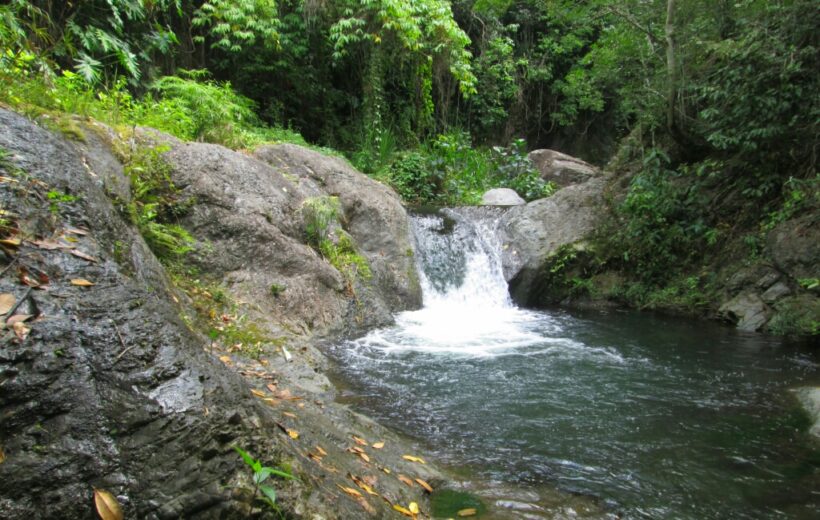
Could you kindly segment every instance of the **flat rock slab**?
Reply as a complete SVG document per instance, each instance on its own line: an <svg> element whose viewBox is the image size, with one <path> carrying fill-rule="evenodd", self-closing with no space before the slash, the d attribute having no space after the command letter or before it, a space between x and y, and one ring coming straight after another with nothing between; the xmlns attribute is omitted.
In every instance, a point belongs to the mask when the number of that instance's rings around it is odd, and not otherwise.
<svg viewBox="0 0 820 520"><path fill-rule="evenodd" d="M516 206L525 204L527 202L517 194L514 190L507 188L497 188L486 191L482 198L481 205L496 206Z"/></svg>

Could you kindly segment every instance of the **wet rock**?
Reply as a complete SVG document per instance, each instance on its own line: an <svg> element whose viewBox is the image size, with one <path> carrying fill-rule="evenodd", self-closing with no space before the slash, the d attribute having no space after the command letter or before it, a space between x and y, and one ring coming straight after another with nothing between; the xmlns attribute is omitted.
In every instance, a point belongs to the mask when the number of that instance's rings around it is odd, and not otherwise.
<svg viewBox="0 0 820 520"><path fill-rule="evenodd" d="M550 181L561 187L583 183L597 177L601 176L602 172L598 168L579 159L554 150L540 149L529 152L528 157L539 171L542 178L546 181Z"/></svg>
<svg viewBox="0 0 820 520"><path fill-rule="evenodd" d="M499 226L500 237L504 248L502 259L504 275L510 284L511 295L517 303L525 305L534 297L530 293L538 273L545 261L561 247L581 241L595 228L603 202L604 179L599 178L577 185L563 188L550 197L512 208L503 216Z"/></svg>
<svg viewBox="0 0 820 520"><path fill-rule="evenodd" d="M794 390L798 399L810 417L812 422L809 432L816 437L820 438L820 387L805 387Z"/></svg>
<svg viewBox="0 0 820 520"><path fill-rule="evenodd" d="M0 183L0 202L33 240L59 236L68 226L87 229L87 234L73 236L72 246L85 255L82 259L64 248L47 249L25 241L15 252L17 265L49 276L48 290L27 292L13 268L0 275L0 292L28 297L43 315L28 324L31 334L21 341L6 330L0 346L0 411L0 445L6 458L0 466L0 517L12 520L34 518L76 520L93 517L93 487L109 490L120 500L127 518L232 519L267 516L260 510L250 513L252 490L250 472L232 448L239 445L267 464L286 463L301 480L273 482L286 517L345 519L367 516L361 503L340 494L338 486L352 484L348 474L378 476L377 490L399 503L424 502L423 493L377 471L379 466L434 482L441 477L432 464L419 468L400 457L402 453L417 453L416 448L372 422L308 393L282 400L275 407L253 396L246 380L208 351L211 341L193 331L178 317L181 311L163 269L129 221L111 203L101 180L122 174L101 146L77 147L16 114L0 109L0 147L10 152L10 160L25 172L26 190L18 190L15 183ZM203 180L192 174L179 180L200 184L206 212L231 201L231 208L266 207L271 212L288 212L292 199L277 196L261 184L268 179L273 188L288 186L259 161L232 156L204 145L199 151L206 159L226 161L249 174L242 191L231 185L218 164L203 165ZM292 242L299 226L249 231L240 229L226 212L211 215L228 220L229 226L202 218L196 231L208 236L207 225L256 240L261 235ZM388 441L383 451L371 454L372 465L345 449L353 444L351 435ZM201 259L202 264L239 270L255 258L229 258ZM74 195L54 211L41 201L49 189ZM374 517L390 517L392 509L383 500L370 500ZM328 456L321 464L306 453L321 442ZM93 281L93 287L78 287L69 282L77 277ZM278 384L288 387L292 382L277 370ZM246 253L271 253L257 244ZM198 161L189 149L179 160ZM333 274L320 283L333 290ZM286 427L300 432L296 440L286 433ZM245 192L256 181L259 189Z"/></svg>
<svg viewBox="0 0 820 520"><path fill-rule="evenodd" d="M516 206L526 204L525 200L518 195L514 190L507 188L495 188L484 193L481 203L482 205L497 206Z"/></svg>
<svg viewBox="0 0 820 520"><path fill-rule="evenodd" d="M756 331L761 329L765 325L769 318L770 313L769 309L765 303L756 293L744 292L725 303L718 309L718 315L723 319L732 323L736 324L737 328L746 331Z"/></svg>

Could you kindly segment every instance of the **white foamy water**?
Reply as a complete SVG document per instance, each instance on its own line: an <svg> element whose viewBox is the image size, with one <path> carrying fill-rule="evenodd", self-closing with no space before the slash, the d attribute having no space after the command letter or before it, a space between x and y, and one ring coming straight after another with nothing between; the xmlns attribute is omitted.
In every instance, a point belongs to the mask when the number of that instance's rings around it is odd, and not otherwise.
<svg viewBox="0 0 820 520"><path fill-rule="evenodd" d="M416 255L423 296L423 309L397 314L395 326L374 331L355 342L360 345L388 351L413 350L434 353L438 352L476 356L496 355L512 350L543 344L545 328L558 333L558 326L545 322L544 316L517 308L511 302L502 270L500 245L497 241L495 230L500 214L499 210L473 208L468 218L456 211L446 209L443 215L413 216L414 235L417 243Z"/></svg>

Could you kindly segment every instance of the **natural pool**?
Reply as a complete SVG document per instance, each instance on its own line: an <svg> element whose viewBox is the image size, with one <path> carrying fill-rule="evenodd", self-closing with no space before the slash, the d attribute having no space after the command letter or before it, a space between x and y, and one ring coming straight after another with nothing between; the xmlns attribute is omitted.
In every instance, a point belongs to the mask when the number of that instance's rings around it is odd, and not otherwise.
<svg viewBox="0 0 820 520"><path fill-rule="evenodd" d="M759 335L744 334L715 324L620 311L577 312L520 310L510 303L500 269L491 218L453 213L447 217L419 216L414 222L425 300L424 309L397 315L397 325L331 348L349 388L346 398L355 407L424 442L442 463L468 468L485 482L522 489L550 487L598 498L607 511L622 518L820 518L820 445L807 435L808 420L789 389L820 382L818 351ZM537 499L519 514L521 518L540 518Z"/></svg>

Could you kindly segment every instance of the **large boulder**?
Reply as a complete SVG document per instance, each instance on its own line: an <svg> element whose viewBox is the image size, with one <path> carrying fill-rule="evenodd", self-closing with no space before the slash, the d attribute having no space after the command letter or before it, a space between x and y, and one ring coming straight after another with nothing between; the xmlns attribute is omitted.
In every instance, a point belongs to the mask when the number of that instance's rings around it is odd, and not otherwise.
<svg viewBox="0 0 820 520"><path fill-rule="evenodd" d="M744 292L722 305L718 311L718 315L723 319L737 325L738 329L746 331L756 331L761 329L767 322L771 314L770 310L764 301L754 292Z"/></svg>
<svg viewBox="0 0 820 520"><path fill-rule="evenodd" d="M232 447L242 447L267 464L285 464L300 480L274 480L282 517L311 519L386 518L394 514L390 503L425 502L421 488L411 489L393 476L380 477L377 488L385 500L343 495L338 488L352 485L348 475L363 475L376 465L435 483L442 477L430 464L421 467L401 457L418 449L390 432L319 395L293 390L288 372L267 359L248 365L216 348L210 339L194 331L181 317L190 310L128 217L108 200L112 196L120 207L128 195L117 159L90 133L85 143L69 143L19 115L0 109L0 149L9 153L1 162L0 203L19 232L0 249L0 293L21 303L15 313L36 316L13 331L5 328L0 346L0 456L0 518L74 520L95 518L93 488L110 491L123 507L126 519L226 519L279 517L251 507L254 495L250 472ZM202 198L202 215L195 209L185 222L212 239L213 259L200 258L202 267L225 267L236 272L257 272L269 261L282 276L327 277L303 287L335 292L338 275L296 240L300 224L283 219L299 202L274 192L294 186L277 177L266 164L217 147L176 143L170 158L201 166L201 175L179 168L174 175L184 188ZM384 449L371 454L372 467L349 449L352 436L387 441ZM267 238L276 242L292 265L259 242ZM57 202L43 204L49 193L63 194ZM266 224L282 214L281 228ZM220 203L243 216L217 210ZM241 219L259 229L240 229ZM250 240L246 250L231 241ZM231 176L240 167L246 179ZM43 291L23 284L43 284Z"/></svg>
<svg viewBox="0 0 820 520"><path fill-rule="evenodd" d="M517 303L527 305L531 298L530 292L545 261L561 247L582 241L596 227L603 204L603 191L606 183L603 178L597 178L581 184L563 188L550 197L534 201L522 206L513 207L504 215L499 225L499 230L504 249L502 257L504 275L510 284L511 295Z"/></svg>
<svg viewBox="0 0 820 520"><path fill-rule="evenodd" d="M815 213L809 213L803 216L780 223L769 234L767 238L767 247L770 255L779 269L797 280L804 279L820 278L820 224Z"/></svg>
<svg viewBox="0 0 820 520"><path fill-rule="evenodd" d="M340 159L327 157L297 146L287 145L261 148L253 158L214 144L188 143L174 146L164 157L172 166L172 179L184 198L195 202L179 222L203 243L193 260L203 272L225 281L232 296L240 300L253 302L260 316L266 316L287 331L320 335L347 334L366 328L392 322L392 312L420 305L420 290L413 266L407 216L393 191L356 171ZM372 280L357 280L355 286L307 243L302 205L307 198L336 195L342 204L341 223L354 239L357 249L371 266Z"/></svg>
<svg viewBox="0 0 820 520"><path fill-rule="evenodd" d="M582 160L554 150L546 149L540 149L529 152L528 157L540 173L541 177L546 181L550 181L561 187L582 183L602 175L601 170Z"/></svg>

